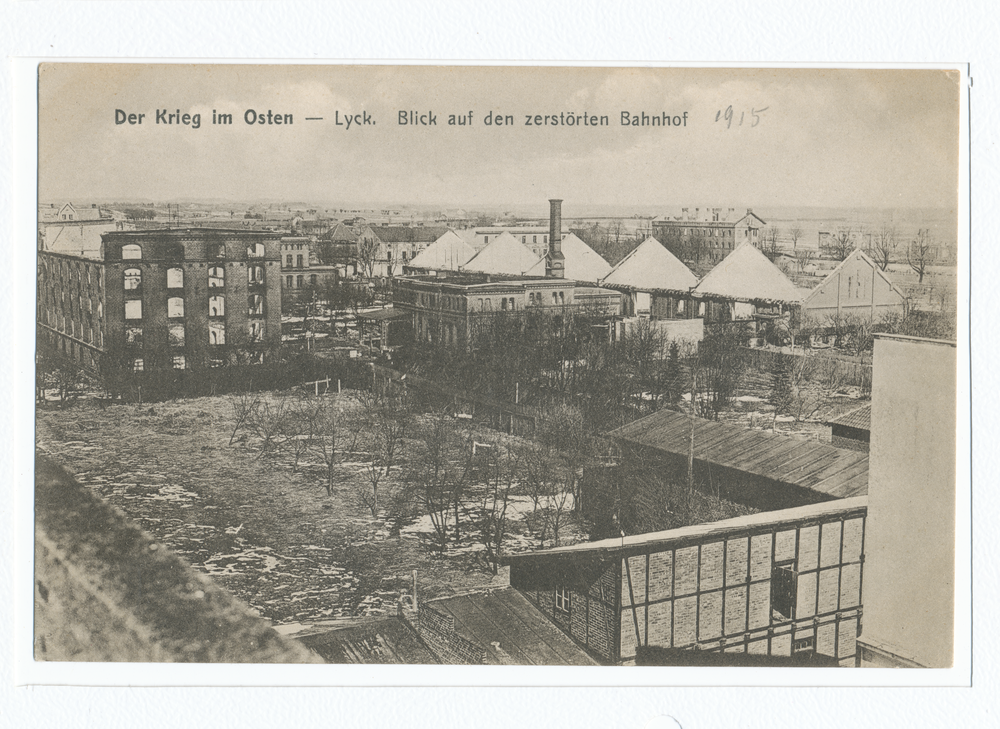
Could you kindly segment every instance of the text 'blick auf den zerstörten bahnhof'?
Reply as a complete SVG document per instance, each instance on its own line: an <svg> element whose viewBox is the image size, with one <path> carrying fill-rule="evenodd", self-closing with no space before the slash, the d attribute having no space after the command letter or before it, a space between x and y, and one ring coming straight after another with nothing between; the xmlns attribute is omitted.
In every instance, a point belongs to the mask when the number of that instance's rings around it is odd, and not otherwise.
<svg viewBox="0 0 1000 729"><path fill-rule="evenodd" d="M615 117L590 113L562 112L555 114L504 114L490 111L480 116L471 110L460 114L439 114L433 111L399 110L395 116L396 127L435 127L439 126L466 127L470 126L501 127L518 126L541 127L611 127L611 119L616 118L620 127L688 127L689 112L674 114L666 112L640 112L622 111ZM114 123L118 126L185 126L196 130L202 127L202 114L157 108L152 112L136 112L114 109ZM301 122L327 122L347 130L354 128L376 125L377 121L370 112L344 113L338 110L331 116L298 116ZM246 109L242 117L245 126L258 127L289 126L295 124L295 114L265 110ZM211 111L211 126L234 126L234 114Z"/></svg>

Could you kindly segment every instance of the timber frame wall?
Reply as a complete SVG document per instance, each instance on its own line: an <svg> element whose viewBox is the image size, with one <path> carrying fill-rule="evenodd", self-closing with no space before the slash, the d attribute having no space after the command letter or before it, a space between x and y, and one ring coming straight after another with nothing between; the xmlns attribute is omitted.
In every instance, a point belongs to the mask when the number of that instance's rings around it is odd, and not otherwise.
<svg viewBox="0 0 1000 729"><path fill-rule="evenodd" d="M855 666L856 641L861 629L866 497L858 497L656 533L644 543L640 537L611 540L536 555L546 562L532 565L532 555L512 559L511 582L561 628L605 663L633 663L638 645L783 656L812 652L836 658L842 666ZM569 611L555 602L561 588L569 592ZM579 562L595 559L597 552L603 567L581 569ZM559 573L578 576L567 580L565 589L559 584ZM578 583L581 573L591 574L586 587Z"/></svg>

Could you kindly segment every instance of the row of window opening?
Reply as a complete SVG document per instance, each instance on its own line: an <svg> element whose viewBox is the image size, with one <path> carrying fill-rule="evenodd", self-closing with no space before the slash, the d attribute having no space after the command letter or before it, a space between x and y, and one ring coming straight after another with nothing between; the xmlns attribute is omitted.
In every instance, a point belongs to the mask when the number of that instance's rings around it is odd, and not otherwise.
<svg viewBox="0 0 1000 729"><path fill-rule="evenodd" d="M167 302L167 318L183 318L185 314L185 300L181 297L168 297ZM209 298L208 303L208 317L225 317L226 304L224 296L217 295ZM125 320L141 320L143 315L142 299L125 300ZM250 294L248 298L248 316L264 316L264 297L257 294Z"/></svg>
<svg viewBox="0 0 1000 729"><path fill-rule="evenodd" d="M142 246L137 244L128 244L121 247L121 256L123 260L143 260ZM165 259L184 259L184 248L182 244L175 244L167 244L159 249ZM227 257L225 244L209 244L206 248L206 258L223 259ZM251 244L246 249L246 258L265 258L265 246L261 243Z"/></svg>
<svg viewBox="0 0 1000 729"><path fill-rule="evenodd" d="M124 271L124 290L140 290L142 283L142 270L135 268L129 268ZM184 287L184 271L178 267L167 268L167 289L178 289ZM225 269L221 267L210 267L208 271L208 288L225 288ZM248 266L247 271L248 285L262 285L264 281L264 268L260 266Z"/></svg>

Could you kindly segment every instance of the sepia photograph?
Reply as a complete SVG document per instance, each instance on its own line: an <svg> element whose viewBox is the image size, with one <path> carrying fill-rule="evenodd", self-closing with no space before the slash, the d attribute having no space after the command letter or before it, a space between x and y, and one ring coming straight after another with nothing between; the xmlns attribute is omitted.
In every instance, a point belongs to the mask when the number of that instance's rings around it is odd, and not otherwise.
<svg viewBox="0 0 1000 729"><path fill-rule="evenodd" d="M957 370L968 349L968 239L963 232L960 126L967 78L962 68L343 65L44 62L37 66L37 201L32 652L34 663L332 664L595 667L834 668L953 668L968 651L969 571L955 544L967 542L968 475L967 391Z"/></svg>

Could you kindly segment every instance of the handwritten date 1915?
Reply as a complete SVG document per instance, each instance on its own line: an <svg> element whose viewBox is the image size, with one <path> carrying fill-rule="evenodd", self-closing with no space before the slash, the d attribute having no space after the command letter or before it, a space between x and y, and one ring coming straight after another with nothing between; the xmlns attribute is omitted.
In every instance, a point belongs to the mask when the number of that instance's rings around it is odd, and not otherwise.
<svg viewBox="0 0 1000 729"><path fill-rule="evenodd" d="M762 120L760 115L770 107L766 107L759 109L753 108L748 115L746 111L740 111L737 125L741 127L746 119L750 127L756 127ZM724 110L718 111L715 118L715 122L725 121L727 130L732 127L735 113L732 105L730 105Z"/></svg>

